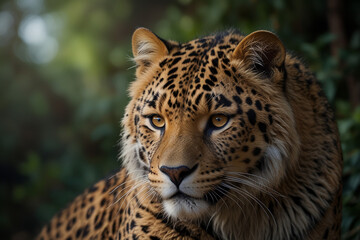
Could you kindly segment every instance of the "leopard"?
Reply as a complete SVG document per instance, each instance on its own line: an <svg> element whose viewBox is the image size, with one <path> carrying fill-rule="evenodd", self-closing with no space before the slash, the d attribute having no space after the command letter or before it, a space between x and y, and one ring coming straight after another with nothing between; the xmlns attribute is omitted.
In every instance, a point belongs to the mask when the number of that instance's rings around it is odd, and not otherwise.
<svg viewBox="0 0 360 240"><path fill-rule="evenodd" d="M340 239L341 234L342 152L334 113L316 77L300 58L289 52L276 34L265 30L256 31L246 35L234 29L218 32L183 43L163 39L146 28L137 28L132 37L133 59L136 65L135 78L129 88L130 101L126 108L122 122L121 155L122 167L113 175L102 180L86 190L64 209L55 215L49 223L43 227L37 239L135 239L251 239L255 240L316 239Z"/></svg>

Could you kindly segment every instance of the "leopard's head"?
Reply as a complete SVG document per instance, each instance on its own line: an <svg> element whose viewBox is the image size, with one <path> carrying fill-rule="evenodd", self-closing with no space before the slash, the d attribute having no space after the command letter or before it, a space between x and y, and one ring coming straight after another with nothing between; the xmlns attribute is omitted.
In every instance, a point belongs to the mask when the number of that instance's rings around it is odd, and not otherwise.
<svg viewBox="0 0 360 240"><path fill-rule="evenodd" d="M294 155L298 154L299 142L292 111L284 93L284 86L286 82L286 72L284 68L286 53L282 44L275 34L265 31L257 31L245 37L233 31L208 36L182 44L161 39L147 29L141 28L135 31L132 41L134 59L137 65L136 78L130 88L131 101L127 107L124 119L123 151L124 165L137 183L138 187L150 192L149 197L156 195L162 204L165 213L172 218L186 220L195 220L208 219L223 205L241 207L244 197L248 200L260 193L279 184L287 171L296 164Z"/></svg>

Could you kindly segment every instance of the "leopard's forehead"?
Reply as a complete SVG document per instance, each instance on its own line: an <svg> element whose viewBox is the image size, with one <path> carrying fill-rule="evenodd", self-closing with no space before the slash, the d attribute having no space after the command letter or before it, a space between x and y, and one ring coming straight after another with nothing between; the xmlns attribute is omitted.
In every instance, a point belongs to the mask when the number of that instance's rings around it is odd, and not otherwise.
<svg viewBox="0 0 360 240"><path fill-rule="evenodd" d="M169 117L174 116L176 119L181 111L182 116L192 117L202 111L206 111L215 110L220 107L230 107L233 100L231 93L238 94L244 91L241 87L242 78L236 70L230 63L231 54L244 36L235 33L227 32L228 33L209 36L191 41L187 43L179 45L170 50L170 54L159 63L159 69L145 90L141 100L145 102L143 106L153 108L160 112L165 112Z"/></svg>

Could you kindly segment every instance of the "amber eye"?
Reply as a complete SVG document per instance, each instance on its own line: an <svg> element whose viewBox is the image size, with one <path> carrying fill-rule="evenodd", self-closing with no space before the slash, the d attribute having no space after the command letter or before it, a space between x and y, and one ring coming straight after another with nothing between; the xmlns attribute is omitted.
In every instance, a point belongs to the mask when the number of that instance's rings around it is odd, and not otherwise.
<svg viewBox="0 0 360 240"><path fill-rule="evenodd" d="M165 121L161 116L157 115L153 115L153 117L152 115L150 119L152 126L153 124L153 127L160 129L164 127L165 123Z"/></svg>
<svg viewBox="0 0 360 240"><path fill-rule="evenodd" d="M225 126L229 119L228 117L222 114L218 114L211 116L211 122L216 128L220 128L224 126Z"/></svg>

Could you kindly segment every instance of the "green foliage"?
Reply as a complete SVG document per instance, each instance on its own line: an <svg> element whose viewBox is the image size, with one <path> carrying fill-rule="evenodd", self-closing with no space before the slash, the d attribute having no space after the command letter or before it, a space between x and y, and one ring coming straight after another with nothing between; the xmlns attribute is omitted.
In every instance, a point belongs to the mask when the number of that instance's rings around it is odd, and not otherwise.
<svg viewBox="0 0 360 240"><path fill-rule="evenodd" d="M343 198L343 203L344 207L343 212L343 220L342 227L346 237L346 239L358 239L360 236L359 230L360 222L360 160L360 150L359 146L360 138L360 107L357 107L352 113L348 108L347 104L344 102L338 102L337 107L346 117L338 121L339 129L342 139L342 145L344 156L344 168L343 177L344 181Z"/></svg>
<svg viewBox="0 0 360 240"><path fill-rule="evenodd" d="M0 109L1 113L0 124L0 190L2 194L0 201L0 224L5 239L30 239L51 216L85 188L118 168L120 164L117 160L119 149L117 145L121 128L119 123L128 100L126 89L133 78L130 41L133 30L139 26L148 27L165 39L186 41L198 36L231 27L238 28L246 34L258 29L268 29L276 32L288 48L303 59L316 74L336 112L344 155L343 239L360 239L360 107L350 103L347 79L349 75L360 77L360 27L359 2L354 0L346 1L344 8L348 46L339 50L338 57L331 54L331 44L339 37L329 33L325 0L315 1L295 1L225 0L132 1L128 0L110 1L97 0L79 1L6 0L0 2Z"/></svg>

